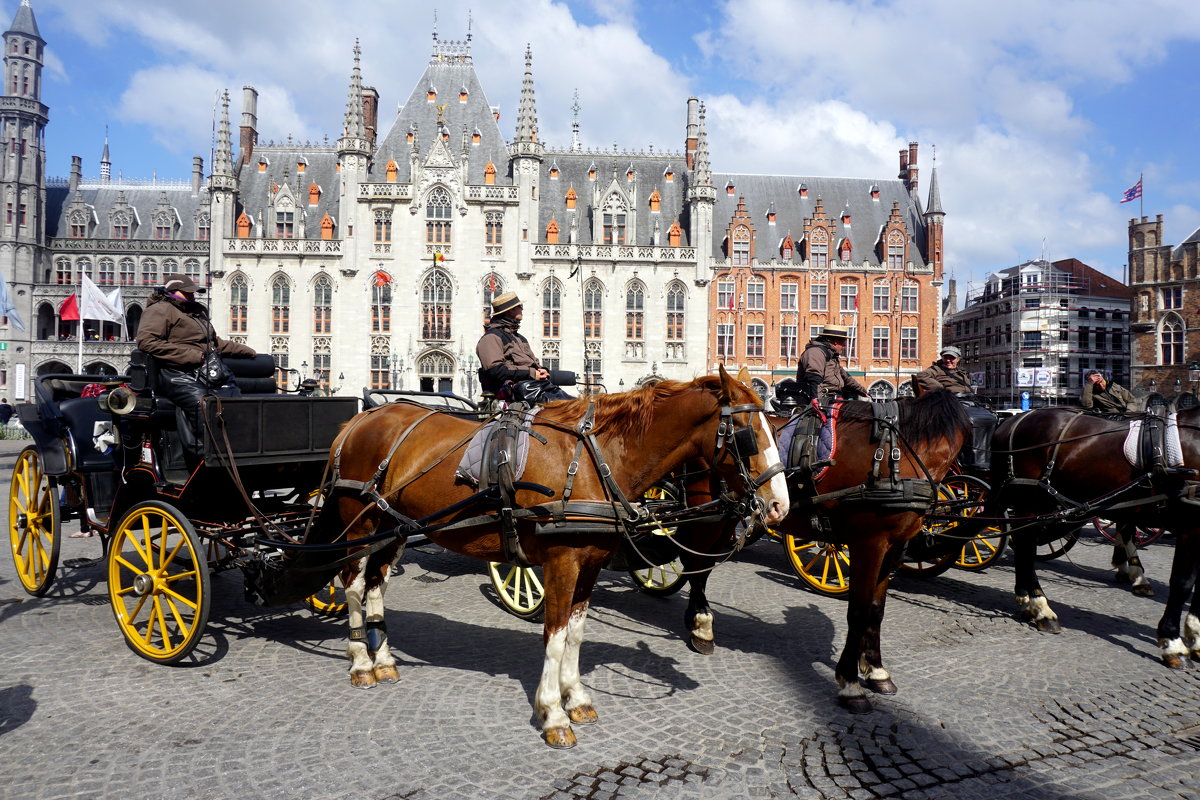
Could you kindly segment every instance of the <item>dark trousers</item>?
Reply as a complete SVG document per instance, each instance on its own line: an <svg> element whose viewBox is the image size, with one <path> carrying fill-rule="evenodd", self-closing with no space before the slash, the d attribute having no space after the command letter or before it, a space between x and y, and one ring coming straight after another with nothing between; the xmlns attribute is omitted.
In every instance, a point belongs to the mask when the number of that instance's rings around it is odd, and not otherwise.
<svg viewBox="0 0 1200 800"><path fill-rule="evenodd" d="M228 384L215 391L210 389L197 378L196 371L164 367L159 369L159 394L171 400L176 408L177 430L188 466L193 467L203 457L203 431L204 425L200 407L202 398L206 395L214 395L224 397L240 397L240 392L234 384Z"/></svg>

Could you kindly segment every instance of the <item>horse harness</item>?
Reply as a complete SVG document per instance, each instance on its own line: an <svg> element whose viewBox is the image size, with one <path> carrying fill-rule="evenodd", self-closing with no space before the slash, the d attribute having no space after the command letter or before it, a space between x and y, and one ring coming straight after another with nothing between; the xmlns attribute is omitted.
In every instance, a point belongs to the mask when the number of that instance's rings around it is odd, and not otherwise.
<svg viewBox="0 0 1200 800"><path fill-rule="evenodd" d="M499 523L504 560L525 567L532 565L520 544L517 525L522 519L535 522L535 534L592 533L623 530L626 536L648 517L641 505L630 501L617 483L595 436L595 404L590 402L578 425L569 428L544 420L538 422L572 434L577 438L560 500L527 507L518 506L514 498L518 491L531 490L552 498L553 488L515 478L511 454L516 452L516 438L525 432L545 445L547 440L532 430L533 417L525 418L528 409L519 404L491 415L497 423L489 442L477 492L472 496L416 521L393 508L387 500L438 464L468 440L461 441L402 485L382 491L391 462L402 443L426 420L440 411L431 408L412 422L395 440L369 480L354 480L341 477L341 444L333 454L332 488L353 490L369 502L352 523L362 517L372 505L390 516L398 525L388 536L371 536L372 543L344 560L357 560L398 539L403 543L409 535ZM733 456L748 496L739 502L723 495L723 504L732 508L728 513L754 513L762 508L755 491L785 469L776 462L755 479L749 472L749 458L760 451L751 425L737 426L732 418L734 414L762 412L764 407L755 403L721 407L715 449L718 459L723 450ZM571 499L584 450L596 468L608 499L604 501ZM434 522L479 504L488 507L483 514L444 523ZM377 409L368 409L353 425Z"/></svg>

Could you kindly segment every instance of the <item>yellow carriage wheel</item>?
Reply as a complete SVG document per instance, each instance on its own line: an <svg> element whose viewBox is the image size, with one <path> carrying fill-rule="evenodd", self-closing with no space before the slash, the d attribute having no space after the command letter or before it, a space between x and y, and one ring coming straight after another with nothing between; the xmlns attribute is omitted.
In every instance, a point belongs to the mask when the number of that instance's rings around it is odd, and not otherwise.
<svg viewBox="0 0 1200 800"><path fill-rule="evenodd" d="M134 507L113 530L107 556L108 592L118 626L130 648L147 660L165 664L175 663L188 655L198 643L207 622L210 603L210 580L203 547L190 521L171 505L158 501L148 501Z"/></svg>
<svg viewBox="0 0 1200 800"><path fill-rule="evenodd" d="M15 464L10 485L9 526L11 550L18 578L26 592L34 596L42 596L51 587L56 573L61 543L61 516L56 484L44 473L38 451L30 446L20 453Z"/></svg>
<svg viewBox="0 0 1200 800"><path fill-rule="evenodd" d="M667 596L679 591L686 582L682 561L678 558L666 564L629 569L631 577L640 590L648 594L659 596Z"/></svg>
<svg viewBox="0 0 1200 800"><path fill-rule="evenodd" d="M784 538L784 542L791 566L799 577L811 588L821 594L833 597L845 596L850 591L849 549L846 545L829 542L800 540L788 533Z"/></svg>
<svg viewBox="0 0 1200 800"><path fill-rule="evenodd" d="M341 616L346 612L347 604L344 592L339 579L335 578L323 589L312 595L304 600L305 605L317 613L326 616Z"/></svg>
<svg viewBox="0 0 1200 800"><path fill-rule="evenodd" d="M503 607L511 614L523 619L533 619L542 613L545 600L545 595L539 567L522 567L509 563L489 562L489 575L493 586Z"/></svg>

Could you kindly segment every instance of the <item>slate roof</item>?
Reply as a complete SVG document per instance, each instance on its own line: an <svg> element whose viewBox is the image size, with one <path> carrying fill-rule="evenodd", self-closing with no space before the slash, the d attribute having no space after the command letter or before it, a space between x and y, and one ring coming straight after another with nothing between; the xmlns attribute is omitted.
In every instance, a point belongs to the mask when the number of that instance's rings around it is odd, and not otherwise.
<svg viewBox="0 0 1200 800"><path fill-rule="evenodd" d="M343 235L338 215L339 207L339 180L336 168L338 156L335 150L329 147L273 145L255 147L248 164L242 166L239 175L239 213L244 210L254 221L251 237L259 237L258 225L268 225L268 236L273 235L273 221L264 217L265 210L271 203L275 185L289 184L296 200L298 213L304 214L304 238L320 239L320 222L327 212L338 226L339 236ZM308 203L310 186L314 181L322 191L318 205L312 207ZM268 163L265 172L259 172L258 163L265 158ZM302 159L306 161L305 172L299 173L296 166ZM299 215L295 234L299 236Z"/></svg>
<svg viewBox="0 0 1200 800"><path fill-rule="evenodd" d="M1174 249L1171 257L1173 261L1182 260L1184 256L1185 246L1190 245L1200 244L1200 228L1199 228L1177 245Z"/></svg>
<svg viewBox="0 0 1200 800"><path fill-rule="evenodd" d="M153 215L164 192L170 205L177 213L180 228L175 235L176 239L193 240L196 236L195 221L198 210L210 202L206 188L193 195L190 185L161 185L133 186L115 183L101 186L85 184L73 194L66 185L47 187L47 237L68 237L70 228L65 213L75 198L75 193L93 208L95 227L91 235L95 238L111 238L109 214L122 197L135 212L136 226L130 233L130 240L154 240Z"/></svg>
<svg viewBox="0 0 1200 800"><path fill-rule="evenodd" d="M902 181L847 178L754 175L714 172L713 183L718 193L713 220L713 254L723 253L728 224L735 212L740 198L744 198L747 211L754 223L756 239L756 261L763 262L780 258L779 245L789 232L796 247L792 258L797 264L804 260L800 245L804 235L804 219L812 217L819 197L828 217L836 223L835 242L830 245L830 257L835 258L835 246L848 234L850 238L854 263L879 263L878 241L895 201L899 203L900 213L910 236L909 259L919 268L925 265L926 228L919 201L910 196ZM768 225L766 214L773 204L777 221L773 228ZM845 227L840 220L844 209L850 210L851 224ZM879 188L879 200L871 198L871 187ZM807 185L807 197L800 197L800 185ZM730 184L733 188L732 195L726 190Z"/></svg>
<svg viewBox="0 0 1200 800"><path fill-rule="evenodd" d="M616 188L628 199L636 187L634 230L627 230L626 243L641 245L651 245L656 220L659 226L659 243L666 246L668 233L673 222L678 219L682 230L681 245L689 245L686 195L687 177L685 157L681 154L646 155L579 151L546 152L540 171L540 205L536 241L544 242L546 229L552 217L560 229L559 242L568 242L572 215L578 215L577 244L592 244L593 200L596 188L600 189L599 203L602 207L616 181ZM576 209L567 209L565 200L568 190L573 187L577 195ZM650 211L650 197L655 190L659 192L661 205L658 212ZM674 179L668 182L664 176L669 167ZM553 180L549 175L556 166L559 178ZM596 170L595 181L587 177L593 166ZM629 182L627 175L632 166L635 180Z"/></svg>
<svg viewBox="0 0 1200 800"><path fill-rule="evenodd" d="M443 118L449 137L447 144L456 160L460 157L464 124L469 136L478 130L481 140L479 144L469 146L468 184L484 184L484 168L491 161L497 170L496 184L512 184L508 171L509 160L507 146L471 61L434 61L429 64L388 131L378 142L368 181L381 182L386 181L386 167L389 160L395 160L397 167L397 183L411 182L409 159L411 145L407 141L407 134L415 123L417 142L422 162L427 158L439 132L437 106L444 104ZM426 99L431 86L436 92L436 100ZM460 103L460 92L465 87L468 101Z"/></svg>

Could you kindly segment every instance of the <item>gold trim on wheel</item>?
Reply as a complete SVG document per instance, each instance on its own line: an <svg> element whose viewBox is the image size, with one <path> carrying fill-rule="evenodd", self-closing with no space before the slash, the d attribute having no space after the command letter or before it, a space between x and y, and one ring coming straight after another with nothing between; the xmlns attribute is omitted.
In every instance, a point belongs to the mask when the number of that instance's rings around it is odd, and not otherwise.
<svg viewBox="0 0 1200 800"><path fill-rule="evenodd" d="M649 594L658 595L669 595L679 590L686 581L686 577L683 573L683 562L677 558L667 564L651 566L629 570L631 577L641 590Z"/></svg>
<svg viewBox="0 0 1200 800"><path fill-rule="evenodd" d="M522 619L531 619L541 613L545 601L544 590L540 576L540 569L533 567L522 567L509 563L489 562L489 576L501 603L508 612Z"/></svg>
<svg viewBox="0 0 1200 800"><path fill-rule="evenodd" d="M829 542L798 540L790 534L786 534L784 541L790 564L798 576L810 587L816 591L827 596L838 597L846 594L850 591L849 550L847 545Z"/></svg>
<svg viewBox="0 0 1200 800"><path fill-rule="evenodd" d="M38 452L33 448L27 448L19 454L13 471L10 488L9 519L10 545L18 579L27 593L41 597L53 584L57 567L61 542L61 513L57 496L57 488L43 470Z"/></svg>
<svg viewBox="0 0 1200 800"><path fill-rule="evenodd" d="M329 616L341 616L346 612L347 604L344 591L341 587L340 580L335 578L324 588L304 600L305 605L318 614Z"/></svg>
<svg viewBox="0 0 1200 800"><path fill-rule="evenodd" d="M132 509L121 521L113 532L107 556L108 592L118 626L131 649L143 658L163 664L175 663L189 654L199 641L208 618L210 599L208 567L202 555L205 551L190 521L170 505L157 501L148 501Z"/></svg>

